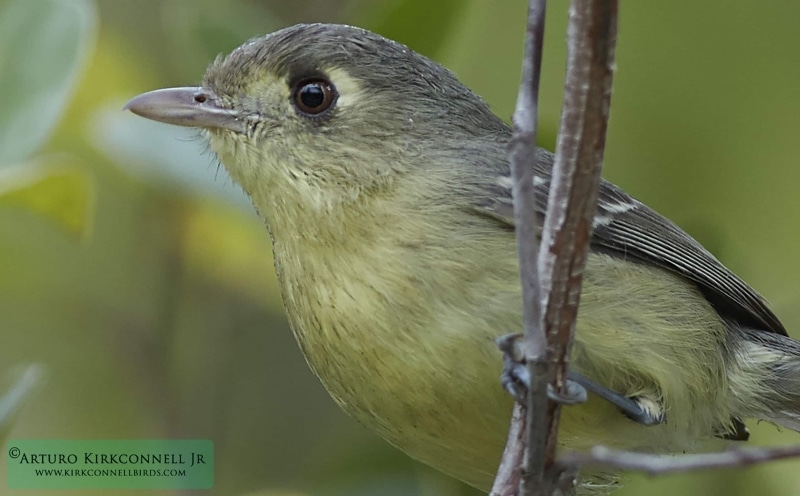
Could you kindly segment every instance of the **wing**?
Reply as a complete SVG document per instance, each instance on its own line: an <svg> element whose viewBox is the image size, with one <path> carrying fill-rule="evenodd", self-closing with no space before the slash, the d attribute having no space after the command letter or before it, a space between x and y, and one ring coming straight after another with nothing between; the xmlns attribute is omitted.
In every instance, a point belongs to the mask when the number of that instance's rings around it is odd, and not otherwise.
<svg viewBox="0 0 800 496"><path fill-rule="evenodd" d="M728 269L695 240L676 225L604 179L600 187L598 199L598 208L593 224L592 248L611 255L635 260L641 263L658 266L676 273L696 283L720 314L753 328L786 335L786 330L761 296L746 283ZM511 198L510 181L507 177L496 182L489 196L473 208L513 227L513 206ZM550 174L553 158L552 153L542 150L535 177L536 207L541 220L545 213L550 184Z"/></svg>

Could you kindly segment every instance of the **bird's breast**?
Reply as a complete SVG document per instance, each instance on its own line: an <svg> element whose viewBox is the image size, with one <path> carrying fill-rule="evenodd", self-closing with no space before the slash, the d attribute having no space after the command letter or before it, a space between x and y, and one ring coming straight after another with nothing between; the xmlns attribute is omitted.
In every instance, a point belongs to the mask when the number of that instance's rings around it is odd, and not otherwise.
<svg viewBox="0 0 800 496"><path fill-rule="evenodd" d="M353 417L411 455L463 479L465 466L480 483L491 476L502 448L511 402L498 383L503 361L493 341L498 331L498 315L508 313L508 325L519 318L513 309L519 307L519 298L511 305L498 301L494 310L483 312L462 305L476 301L472 287L479 281L453 281L454 274L420 274L414 265L425 255L405 253L402 244L372 245L367 249L346 250L274 242L276 265L291 326L309 365L338 404ZM441 282L458 291L458 295L442 293Z"/></svg>

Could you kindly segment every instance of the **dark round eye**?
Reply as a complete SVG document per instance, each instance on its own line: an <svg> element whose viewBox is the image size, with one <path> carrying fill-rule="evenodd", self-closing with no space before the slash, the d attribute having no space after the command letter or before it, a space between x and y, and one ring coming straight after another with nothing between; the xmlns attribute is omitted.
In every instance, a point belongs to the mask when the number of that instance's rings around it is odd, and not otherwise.
<svg viewBox="0 0 800 496"><path fill-rule="evenodd" d="M329 109L336 100L337 94L334 88L330 82L319 79L313 80L304 80L297 84L293 93L293 100L295 105L300 112L311 116L319 114Z"/></svg>

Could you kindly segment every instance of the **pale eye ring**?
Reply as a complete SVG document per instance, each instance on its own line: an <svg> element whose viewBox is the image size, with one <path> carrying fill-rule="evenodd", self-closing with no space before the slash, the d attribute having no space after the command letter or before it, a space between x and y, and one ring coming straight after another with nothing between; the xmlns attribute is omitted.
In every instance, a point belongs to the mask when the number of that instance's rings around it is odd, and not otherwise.
<svg viewBox="0 0 800 496"><path fill-rule="evenodd" d="M333 85L329 81L322 79L309 79L300 81L296 84L292 93L292 99L293 103L299 112L308 116L318 116L331 108L339 96Z"/></svg>

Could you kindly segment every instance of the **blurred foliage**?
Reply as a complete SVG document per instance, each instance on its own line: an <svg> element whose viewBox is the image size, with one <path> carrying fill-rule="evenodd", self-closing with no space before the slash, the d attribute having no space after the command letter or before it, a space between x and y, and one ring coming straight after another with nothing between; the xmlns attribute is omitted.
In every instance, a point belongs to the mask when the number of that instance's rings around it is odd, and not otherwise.
<svg viewBox="0 0 800 496"><path fill-rule="evenodd" d="M66 105L83 62L91 52L94 19L92 5L88 2L73 0L11 0L3 2L0 9L0 86L3 90L0 117L0 165L18 163L25 159L43 142L57 122Z"/></svg>
<svg viewBox="0 0 800 496"><path fill-rule="evenodd" d="M91 224L90 219L92 208L92 185L91 178L82 167L60 163L59 157L49 157L17 167L0 169L0 208L9 207L25 208L36 212L66 229L68 233L83 236L88 235Z"/></svg>
<svg viewBox="0 0 800 496"><path fill-rule="evenodd" d="M35 152L52 130L66 105L78 73L93 41L93 5L82 1L68 2L16 0L0 4L0 85L3 89L0 101L0 168L0 208L23 209L36 213L62 227L70 234L81 236L89 232L92 201L92 180L84 169L61 157L45 157L12 168L8 164L22 164ZM12 424L41 382L44 371L40 364L17 365L22 370L0 398L0 441L4 441L12 428Z"/></svg>
<svg viewBox="0 0 800 496"><path fill-rule="evenodd" d="M27 208L55 222L73 234L86 235L89 231L92 202L92 181L86 170L68 157L58 156L44 157L22 165L41 146L57 123L67 104L79 73L92 49L94 41L94 6L87 1L13 0L0 4L0 85L3 89L0 100L0 164L0 185L0 207Z"/></svg>
<svg viewBox="0 0 800 496"><path fill-rule="evenodd" d="M31 398L32 394L37 387L42 384L42 378L44 371L42 367L38 365L28 365L19 370L14 374L10 374L13 380L13 384L0 398L0 443L4 443L12 429L13 423L17 418L26 402Z"/></svg>
<svg viewBox="0 0 800 496"><path fill-rule="evenodd" d="M244 197L190 131L152 123L120 111L125 99L152 88L197 83L208 61L250 38L296 22L345 22L376 30L439 60L487 100L501 117L511 116L518 80L525 16L525 0L389 0L95 0L0 0L0 165L0 189L0 313L3 317L0 377L20 363L42 363L48 380L14 413L0 419L14 419L12 438L210 438L216 443L216 495L467 495L475 492L408 459L341 414L306 367L283 316L267 233ZM800 3L680 0L673 2L626 2L623 7L605 175L683 226L771 300L790 330L800 326L794 273L800 272L798 225L796 132L800 127L796 19L800 18ZM799 462L785 462L752 469L635 480L618 494L780 495L800 492ZM566 1L550 5L542 82L540 141L553 147L563 81ZM799 436L764 425L750 426L757 444L799 442ZM0 407L28 384L11 374ZM82 234L81 244L51 220ZM81 492L41 491L62 496ZM0 495L16 493L0 484Z"/></svg>

